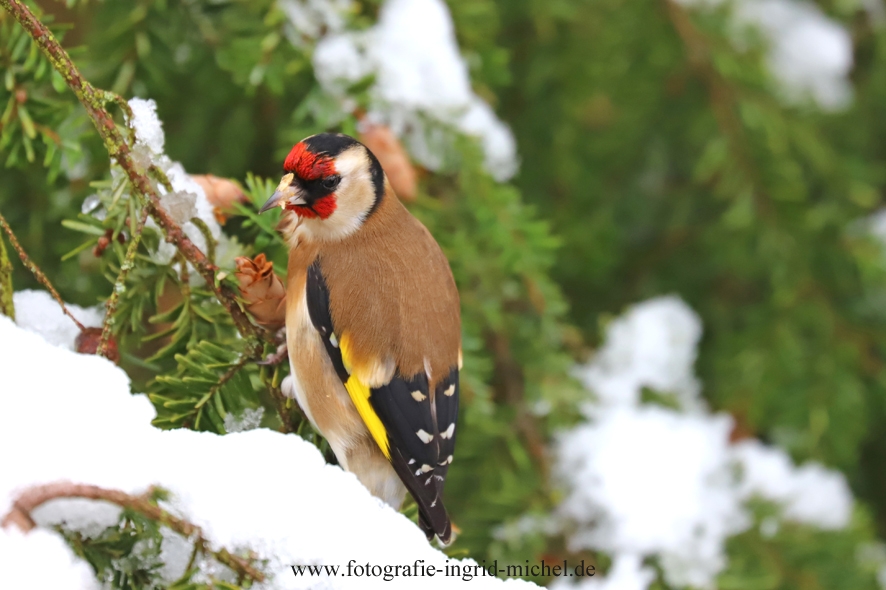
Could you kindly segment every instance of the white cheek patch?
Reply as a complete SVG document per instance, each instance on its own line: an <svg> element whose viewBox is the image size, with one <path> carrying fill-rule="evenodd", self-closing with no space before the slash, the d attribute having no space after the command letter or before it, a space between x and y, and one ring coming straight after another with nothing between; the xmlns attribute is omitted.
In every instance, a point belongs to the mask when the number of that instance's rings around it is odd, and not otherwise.
<svg viewBox="0 0 886 590"><path fill-rule="evenodd" d="M307 240L325 242L342 240L359 229L375 202L375 187L372 181L369 161L362 147L355 147L344 152L335 159L335 169L342 179L341 183L335 192L336 210L325 219L304 218L298 232Z"/></svg>

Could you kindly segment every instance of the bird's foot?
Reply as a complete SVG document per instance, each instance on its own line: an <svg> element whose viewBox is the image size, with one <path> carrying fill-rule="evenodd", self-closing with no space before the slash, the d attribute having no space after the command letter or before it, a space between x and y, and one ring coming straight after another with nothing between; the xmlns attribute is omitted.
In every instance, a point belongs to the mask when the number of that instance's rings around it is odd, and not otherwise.
<svg viewBox="0 0 886 590"><path fill-rule="evenodd" d="M270 354L264 359L257 362L258 365L267 366L275 366L280 364L288 358L288 345L284 342L278 346L276 352Z"/></svg>

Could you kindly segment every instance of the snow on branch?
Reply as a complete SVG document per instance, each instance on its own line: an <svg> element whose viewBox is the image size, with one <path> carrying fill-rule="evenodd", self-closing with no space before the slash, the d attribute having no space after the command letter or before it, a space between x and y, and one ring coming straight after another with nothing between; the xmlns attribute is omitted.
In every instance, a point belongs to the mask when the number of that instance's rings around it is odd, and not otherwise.
<svg viewBox="0 0 886 590"><path fill-rule="evenodd" d="M774 504L780 516L760 523L761 534L771 534L783 520L826 530L839 530L849 525L854 502L844 475L814 462L797 467L786 452L751 439L731 442L733 422L728 414L710 412L700 397L701 386L692 373L702 329L699 317L678 297L667 296L638 303L608 325L605 342L595 357L575 372L596 397L581 408L587 421L559 433L555 447L556 473L566 494L550 522L540 523L544 528L563 531L570 549L604 551L614 556L615 567L604 581L596 580L583 587L646 590L654 578L642 566L642 558L657 557L668 586L710 588L726 565L725 540L749 528L755 521L748 501L755 499ZM570 588L568 583L560 581L557 589Z"/></svg>
<svg viewBox="0 0 886 590"><path fill-rule="evenodd" d="M27 580L36 567L54 570L52 575L64 580L54 587L99 588L97 582L69 582L83 579L83 565L48 527L56 526L77 531L113 526L120 512L111 505L61 497L34 509L47 496L82 496L99 498L143 512L152 510L164 526L188 534L187 523L196 527L210 552L226 549L231 556L256 556L253 565L267 577L262 588L297 588L320 584L330 588L393 587L381 578L340 577L296 580L291 565L343 565L354 559L361 564L411 564L418 560L444 568L448 557L430 545L416 525L370 494L353 475L327 463L316 447L299 437L260 428L223 436L181 429L164 431L150 425L155 410L143 395L132 395L126 373L106 360L57 347L0 316L0 392L0 448L17 450L6 455L0 485L0 515L23 509L39 527L23 537L15 529L0 529L0 571L11 580ZM193 544L176 534L162 537L162 586L179 578L187 568ZM536 587L524 581L477 577L470 583L480 589L503 584L527 588ZM422 587L451 587L452 580L443 576L421 578ZM142 500L156 485L169 493L157 506ZM40 429L21 416L40 416ZM412 578L399 578L401 587L415 587ZM84 482L91 487L81 488L58 482ZM449 564L474 562L449 558ZM220 576L219 571L206 571L205 575Z"/></svg>
<svg viewBox="0 0 886 590"><path fill-rule="evenodd" d="M405 140L416 160L430 169L439 169L444 163L449 144L446 129L477 139L485 156L485 167L496 180L504 181L512 177L518 169L516 143L508 126L497 118L492 108L472 90L468 67L459 50L450 13L443 0L386 0L380 10L377 25L366 31L347 31L340 23L318 41L313 57L315 76L325 91L340 100L345 111L353 111L356 105L348 95L347 88L373 75L367 120L383 122ZM282 0L280 4L287 12L294 26L307 32L302 12L294 13L292 7L295 2ZM343 11L347 3L337 2L335 10Z"/></svg>
<svg viewBox="0 0 886 590"><path fill-rule="evenodd" d="M232 318L237 329L243 336L261 338L265 331L252 323L236 301L236 295L230 287L216 280L216 266L183 230L180 223L166 210L161 201L161 195L155 187L151 175L164 176L165 184L170 184L163 173L153 167L146 168L137 161L138 155L120 131L105 106L108 102L118 104L131 121L133 117L132 107L116 94L95 88L83 78L79 70L46 26L19 0L0 0L0 5L9 11L34 40L83 105L103 140L109 154L125 172L135 193L139 196L150 215L162 229L167 241L172 244L196 270ZM255 346L252 352L256 355L261 354L260 346Z"/></svg>
<svg viewBox="0 0 886 590"><path fill-rule="evenodd" d="M165 511L150 500L156 490L151 489L142 496L133 496L117 490L111 490L91 485L58 482L26 488L13 502L11 509L0 522L3 527L15 526L24 532L29 532L38 526L31 516L33 511L48 502L59 499L82 498L91 500L104 501L132 510L160 523L192 541L199 547L206 547L209 543L203 536L200 528L185 520L174 516ZM234 555L224 549L209 552L220 562L229 567L241 576L260 582L265 580L265 576L244 559Z"/></svg>

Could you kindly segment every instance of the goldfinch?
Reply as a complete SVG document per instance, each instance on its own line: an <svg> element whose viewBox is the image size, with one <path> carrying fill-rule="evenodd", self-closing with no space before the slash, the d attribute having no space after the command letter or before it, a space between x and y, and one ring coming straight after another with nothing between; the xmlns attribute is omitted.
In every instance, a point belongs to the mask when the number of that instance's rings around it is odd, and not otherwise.
<svg viewBox="0 0 886 590"><path fill-rule="evenodd" d="M461 361L460 298L447 260L428 230L406 210L395 195L377 158L362 144L346 135L325 133L308 137L294 146L284 162L285 175L261 212L277 207L284 209L281 229L290 247L287 284L286 325L293 394L314 427L327 439L342 468L354 473L371 493L398 509L408 489L419 507L419 523L429 540L435 535L445 544L451 540L451 524L441 498L455 443Z"/></svg>

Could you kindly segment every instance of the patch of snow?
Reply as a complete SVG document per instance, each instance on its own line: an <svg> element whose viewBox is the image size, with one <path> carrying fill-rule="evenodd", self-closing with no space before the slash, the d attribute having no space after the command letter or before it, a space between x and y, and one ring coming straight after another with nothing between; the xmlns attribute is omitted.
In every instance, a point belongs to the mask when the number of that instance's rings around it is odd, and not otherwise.
<svg viewBox="0 0 886 590"><path fill-rule="evenodd" d="M169 584L181 578L187 570L187 568L193 549L193 544L182 536L164 527L161 530L162 539L160 557L162 565L159 569L160 578L165 582Z"/></svg>
<svg viewBox="0 0 886 590"><path fill-rule="evenodd" d="M764 445L757 440L745 440L736 444L732 450L742 472L738 493L741 498L746 500L756 496L777 503L783 507L782 515L786 519L824 529L834 530L846 527L849 523L854 502L845 478L841 473L827 469L819 464L811 462L797 468L784 450Z"/></svg>
<svg viewBox="0 0 886 590"><path fill-rule="evenodd" d="M25 534L12 527L8 529L0 527L0 570L3 574L4 587L19 589L39 587L69 590L97 590L101 588L90 566L76 556L59 535L49 531L37 529Z"/></svg>
<svg viewBox="0 0 886 590"><path fill-rule="evenodd" d="M156 103L152 100L134 98L128 101L133 111L133 119L129 124L136 130L137 142L136 147L149 148L137 153L134 149L134 157L146 168L152 163L165 173L172 186L172 193L158 183L157 189L161 196L161 204L181 227L190 240L205 254L208 250L206 238L201 230L190 220L195 217L203 221L216 244L216 264L222 267L232 267L234 258L240 254L237 244L223 233L214 213L214 209L201 186L186 172L181 164L170 159L163 153L165 138L161 123L156 113ZM160 264L169 264L175 255L176 247L162 240L152 258ZM149 218L146 225L159 232L159 228L154 220ZM191 272L191 278L196 284L202 280L197 273Z"/></svg>
<svg viewBox="0 0 886 590"><path fill-rule="evenodd" d="M319 40L313 58L315 75L323 88L344 103L348 101L346 91L349 86L371 75L376 76L370 91L372 101L368 118L387 124L398 136L403 137L413 156L426 167L436 169L442 165L451 142L446 135L450 128L478 139L484 151L486 169L499 181L512 177L518 167L515 141L509 128L496 117L492 109L472 91L467 65L460 55L450 14L443 0L387 0L382 6L377 24L367 31L344 31L328 35Z"/></svg>
<svg viewBox="0 0 886 590"><path fill-rule="evenodd" d="M668 585L713 588L716 576L726 566L725 541L753 524L748 502L755 496L779 505L780 513L759 523L762 535L775 536L783 519L827 530L844 528L850 521L853 499L843 474L811 462L797 468L785 452L756 441L728 442L733 424L730 416L712 413L698 400L699 384L692 373L702 326L696 314L677 297L658 297L634 306L608 325L605 342L594 360L575 372L597 399L583 408L586 421L558 435L554 450L556 475L563 484L565 498L547 523L543 517L514 523L514 527L531 527L532 532L563 531L571 548L609 552L616 561L629 556L623 571L637 573L641 558L657 557ZM644 386L661 393L677 393L680 411L640 402ZM605 580L617 588L645 588L652 578L634 576L617 587L615 569ZM596 588L596 580L583 582L581 587Z"/></svg>
<svg viewBox="0 0 886 590"><path fill-rule="evenodd" d="M57 499L45 503L31 513L32 518L38 526L47 527L58 525L62 525L68 530L79 532L86 537L91 538L98 536L106 529L117 524L122 509L114 504L77 498Z"/></svg>
<svg viewBox="0 0 886 590"><path fill-rule="evenodd" d="M195 206L197 198L196 194L188 192L172 192L161 196L160 201L161 206L165 209L176 222L181 225L188 222L198 214Z"/></svg>
<svg viewBox="0 0 886 590"><path fill-rule="evenodd" d="M848 77L853 65L853 45L850 33L844 25L830 18L813 2L802 0L737 0L732 3L736 41L741 44L741 27L753 27L761 32L769 46L768 66L787 99L795 102L810 98L823 110L832 111L843 109L851 102L853 92ZM714 6L723 4L724 0L677 0L688 6Z"/></svg>
<svg viewBox="0 0 886 590"><path fill-rule="evenodd" d="M157 106L153 99L132 98L128 102L133 114L133 119L128 123L135 132L137 144L147 147L151 153L158 156L164 153L165 137L161 122L156 112Z"/></svg>
<svg viewBox="0 0 886 590"><path fill-rule="evenodd" d="M693 408L699 405L700 384L695 376L693 367L697 354L696 349L702 333L701 321L692 309L676 296L663 296L632 306L625 314L611 322L607 328L605 343L590 363L578 368L575 373L588 389L594 392L603 407L638 404L644 386L662 393L673 393L684 408Z"/></svg>
<svg viewBox="0 0 886 590"><path fill-rule="evenodd" d="M0 391L0 447L18 450L5 456L0 488L0 515L7 513L18 494L29 486L61 481L78 482L138 494L157 484L172 494L166 508L200 527L214 548L224 547L233 551L252 550L269 561L265 570L271 577L263 588L298 588L323 586L329 588L414 587L411 577L388 582L379 577L295 578L289 566L298 564L345 565L351 560L375 565L412 564L419 560L442 569L448 557L430 545L417 526L369 493L354 476L326 463L317 448L299 437L261 429L222 436L186 430L161 431L150 425L155 410L145 396L130 394L127 374L104 358L78 354L52 346L37 335L17 327L8 318L0 317ZM90 588L85 584L66 581L76 573L90 570L73 557L55 533L37 530L25 536L4 530L0 534L0 568L8 578L10 570L26 572L28 582L9 587L30 587L35 571L68 578L45 587ZM501 586L534 588L529 582L480 577L471 582L478 588ZM452 580L440 575L421 579L424 587L451 587ZM40 429L22 416L40 416ZM86 517L82 514L64 514L65 518ZM67 510L79 511L77 505L67 504Z"/></svg>
<svg viewBox="0 0 886 590"><path fill-rule="evenodd" d="M245 409L241 414L236 416L229 412L224 419L224 426L227 433L242 432L259 428L264 412L262 407L251 409Z"/></svg>
<svg viewBox="0 0 886 590"><path fill-rule="evenodd" d="M770 42L769 67L780 82L789 98L799 101L809 95L823 110L837 110L847 107L851 100L852 89L848 79L853 63L853 46L850 33L844 26L828 17L812 2L796 0L753 0L738 3L736 15L739 21L758 26Z"/></svg>
<svg viewBox="0 0 886 590"><path fill-rule="evenodd" d="M278 0L277 4L286 16L290 27L286 32L288 38L295 46L304 44L304 38L315 39L326 31L334 32L342 29L346 22L346 15L353 10L354 2L350 0Z"/></svg>
<svg viewBox="0 0 886 590"><path fill-rule="evenodd" d="M616 407L599 413L595 419L561 435L556 445L557 471L562 481L568 482L568 493L559 508L559 516L578 527L569 537L570 548L601 550L617 554L659 555L669 584L705 587L725 565L724 544L726 538L746 528L748 523L735 493L730 466L728 441L733 421L727 416L684 415L661 407L647 406L638 408Z"/></svg>
<svg viewBox="0 0 886 590"><path fill-rule="evenodd" d="M75 349L75 340L80 332L76 324L64 313L59 305L48 292L39 290L24 290L13 293L13 302L15 310L16 324L29 331L39 334L49 343L71 350ZM101 327L104 319L104 311L101 306L90 308L83 308L76 305L66 304L69 311L86 327Z"/></svg>

